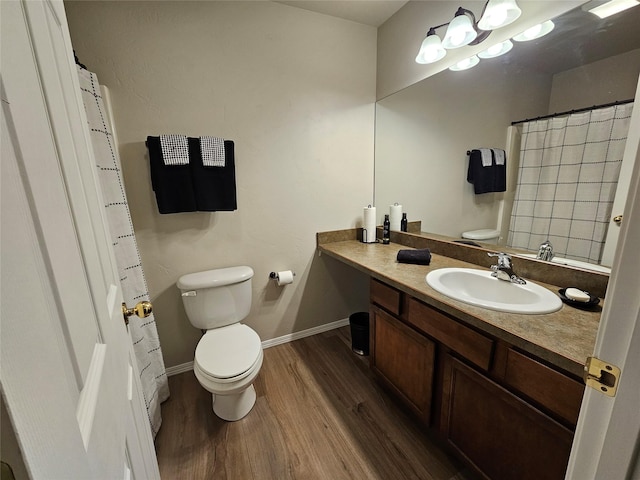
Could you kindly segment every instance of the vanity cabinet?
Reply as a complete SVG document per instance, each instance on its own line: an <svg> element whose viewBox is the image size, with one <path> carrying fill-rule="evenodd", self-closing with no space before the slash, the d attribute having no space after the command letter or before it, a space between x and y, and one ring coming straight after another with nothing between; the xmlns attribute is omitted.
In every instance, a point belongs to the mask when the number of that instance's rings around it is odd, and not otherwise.
<svg viewBox="0 0 640 480"><path fill-rule="evenodd" d="M373 348L370 348L370 366L387 387L394 391L417 416L427 425L430 421L434 372L435 346L434 342L419 334L402 322L375 306L370 309L370 316L372 328L370 332Z"/></svg>
<svg viewBox="0 0 640 480"><path fill-rule="evenodd" d="M562 479L566 469L584 388L581 382L479 329L470 326L382 282L371 278L370 305L370 365L376 376L428 425L434 428L448 445L487 479Z"/></svg>
<svg viewBox="0 0 640 480"><path fill-rule="evenodd" d="M441 430L449 445L487 477L493 479L515 479L524 480L563 479L566 470L573 437L572 432L512 393L452 356L447 356L444 363Z"/></svg>
<svg viewBox="0 0 640 480"><path fill-rule="evenodd" d="M387 388L393 391L425 424L429 425L431 420L434 378L435 352L435 343L410 327L402 320L406 315L407 308L406 303L407 296L398 290L372 278L370 285L370 367Z"/></svg>

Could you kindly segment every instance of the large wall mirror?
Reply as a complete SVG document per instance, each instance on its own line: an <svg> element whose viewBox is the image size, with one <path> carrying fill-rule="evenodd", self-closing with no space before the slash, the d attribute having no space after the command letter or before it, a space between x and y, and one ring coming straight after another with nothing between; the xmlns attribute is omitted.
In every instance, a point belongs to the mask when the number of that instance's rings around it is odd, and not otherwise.
<svg viewBox="0 0 640 480"><path fill-rule="evenodd" d="M551 34L528 43L516 43L509 54L483 61L472 69L457 72L446 70L380 100L376 105L375 204L383 213L390 204L401 203L410 220L422 220L422 231L459 238L464 231L489 228L502 230L499 245L507 245L511 210L518 177L518 158L510 158L510 149L519 153L520 141L518 130L511 126L512 122L634 98L640 70L640 5L606 19L601 19L579 7L553 20L557 26ZM473 186L467 182L468 150L485 147L507 149L508 190L504 193L474 194Z"/></svg>

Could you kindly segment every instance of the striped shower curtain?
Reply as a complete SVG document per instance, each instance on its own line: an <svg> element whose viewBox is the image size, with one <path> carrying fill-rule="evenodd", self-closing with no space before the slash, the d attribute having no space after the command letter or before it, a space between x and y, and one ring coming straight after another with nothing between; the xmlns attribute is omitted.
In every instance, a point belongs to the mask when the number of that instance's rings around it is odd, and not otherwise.
<svg viewBox="0 0 640 480"><path fill-rule="evenodd" d="M92 144L105 203L106 215L109 226L124 298L127 305L131 306L141 301L150 300L134 232L122 178L120 161L109 116L104 104L98 80L95 74L78 67L78 72L82 97L88 121ZM129 329L140 374L141 384L152 432L155 437L161 425L160 403L169 397L168 381L154 317L152 313L149 317L141 319L136 316L130 318Z"/></svg>
<svg viewBox="0 0 640 480"><path fill-rule="evenodd" d="M518 179L507 245L536 252L542 242L549 240L552 244L556 255L594 263L600 263L614 199L632 111L633 102L564 116L523 123Z"/></svg>

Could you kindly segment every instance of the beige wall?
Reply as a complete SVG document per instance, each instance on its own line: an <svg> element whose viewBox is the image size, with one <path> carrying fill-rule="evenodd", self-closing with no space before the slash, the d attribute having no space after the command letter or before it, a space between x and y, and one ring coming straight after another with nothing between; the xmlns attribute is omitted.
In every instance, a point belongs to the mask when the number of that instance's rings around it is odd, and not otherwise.
<svg viewBox="0 0 640 480"><path fill-rule="evenodd" d="M128 197L167 367L191 361L200 333L188 323L175 282L184 273L247 263L254 268L252 310L246 322L266 340L345 318L354 311L367 308L367 278L353 270L315 252L315 232L353 227L361 221L362 207L372 201L376 45L375 28L271 2L71 2L65 3L73 44L80 59L110 88ZM150 184L145 137L163 133L222 136L235 141L238 207L236 212L159 214ZM270 271L292 269L297 273L294 284L279 289L268 277Z"/></svg>
<svg viewBox="0 0 640 480"><path fill-rule="evenodd" d="M548 110L550 114L560 112L634 98L640 72L640 48L629 52L559 73L554 76Z"/></svg>
<svg viewBox="0 0 640 480"><path fill-rule="evenodd" d="M421 80L444 70L459 61L483 50L492 44L505 40L540 22L557 16L585 2L581 0L539 1L519 0L518 4L523 12L521 18L512 24L492 32L490 38L481 44L448 51L445 58L433 64L423 66L414 62L422 41L430 27L439 25L450 21L461 4L453 2L413 0L408 3L378 29L378 47L377 98L381 99ZM463 6L479 16L486 1L465 1ZM446 29L442 28L436 31L442 38Z"/></svg>

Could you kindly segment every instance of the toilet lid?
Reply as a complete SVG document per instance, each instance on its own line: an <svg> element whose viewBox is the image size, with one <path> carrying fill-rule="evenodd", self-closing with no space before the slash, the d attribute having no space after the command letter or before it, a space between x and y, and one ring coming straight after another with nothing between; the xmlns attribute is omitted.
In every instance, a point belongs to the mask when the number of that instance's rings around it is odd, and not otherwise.
<svg viewBox="0 0 640 480"><path fill-rule="evenodd" d="M195 360L202 371L211 377L224 379L238 376L250 369L256 361L262 348L260 338L257 333L247 326L239 323L207 331L196 347Z"/></svg>

